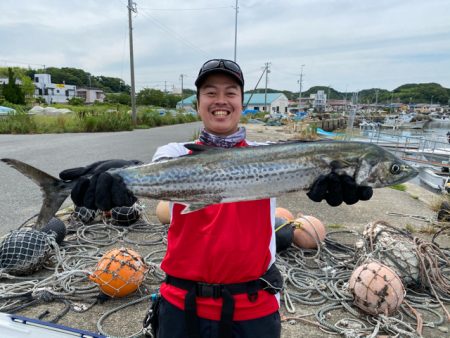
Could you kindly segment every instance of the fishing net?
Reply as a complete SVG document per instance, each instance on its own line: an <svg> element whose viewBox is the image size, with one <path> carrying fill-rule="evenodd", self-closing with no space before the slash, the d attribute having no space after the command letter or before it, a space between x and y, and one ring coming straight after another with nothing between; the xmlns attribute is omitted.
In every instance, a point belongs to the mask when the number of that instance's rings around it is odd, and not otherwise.
<svg viewBox="0 0 450 338"><path fill-rule="evenodd" d="M74 220L82 222L84 224L88 224L92 222L96 217L99 213L99 211L97 210L89 209L85 207L79 207L77 205L71 215Z"/></svg>
<svg viewBox="0 0 450 338"><path fill-rule="evenodd" d="M28 230L22 229L20 230L13 230L6 236L0 246L0 270L6 273L19 276L22 275L28 275L40 269L51 253L50 238L47 233L35 230Z"/></svg>
<svg viewBox="0 0 450 338"><path fill-rule="evenodd" d="M116 207L111 209L111 213L112 223L118 225L126 226L130 225L134 223L140 219L143 208L139 203L135 203L132 207Z"/></svg>
<svg viewBox="0 0 450 338"><path fill-rule="evenodd" d="M363 235L367 242L371 252L370 256L378 260L395 271L405 285L418 285L420 276L419 261L416 251L416 245L409 234L393 227L386 222L382 221L375 221L366 225Z"/></svg>
<svg viewBox="0 0 450 338"><path fill-rule="evenodd" d="M405 294L405 290L401 281L394 271L390 269L386 266L376 261L369 261L356 268L352 274L349 281L349 289L354 297L354 304L364 311L373 315L382 314L391 315L397 311L403 300Z"/></svg>
<svg viewBox="0 0 450 338"><path fill-rule="evenodd" d="M140 255L136 252L130 249L121 247L123 248L115 249L108 252L101 258L96 267L94 272L89 277L91 280L98 284L102 292L112 297L123 297L137 290L137 289L143 281L147 272L149 269Z"/></svg>

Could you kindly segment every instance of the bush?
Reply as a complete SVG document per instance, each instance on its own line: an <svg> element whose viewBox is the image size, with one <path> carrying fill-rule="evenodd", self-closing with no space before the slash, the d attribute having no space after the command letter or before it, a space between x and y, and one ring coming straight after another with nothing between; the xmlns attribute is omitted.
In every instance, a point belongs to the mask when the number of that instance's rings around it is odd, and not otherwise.
<svg viewBox="0 0 450 338"><path fill-rule="evenodd" d="M65 104L56 104L51 106L58 108L67 108L74 112L62 115L28 115L27 112L30 108L23 106L8 104L11 108L16 109L17 113L9 115L0 119L0 134L52 133L79 132L102 132L130 130L134 128L132 120L128 106L100 104L89 106L72 106ZM155 109L143 108L141 107L138 111L137 117L138 129L146 128L197 121L198 117L195 115L169 112L164 115L160 115Z"/></svg>
<svg viewBox="0 0 450 338"><path fill-rule="evenodd" d="M29 115L22 111L17 111L16 113L12 113L0 118L0 134L26 134L35 133L37 129L37 126L32 116Z"/></svg>

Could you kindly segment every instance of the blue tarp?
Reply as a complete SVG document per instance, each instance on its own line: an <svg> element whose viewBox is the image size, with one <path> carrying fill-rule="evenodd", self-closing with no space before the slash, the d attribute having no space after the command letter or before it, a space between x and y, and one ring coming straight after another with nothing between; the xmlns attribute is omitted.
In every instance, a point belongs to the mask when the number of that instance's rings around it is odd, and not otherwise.
<svg viewBox="0 0 450 338"><path fill-rule="evenodd" d="M8 107L2 106L0 106L0 113L5 114L9 113L13 113L16 111L13 109Z"/></svg>
<svg viewBox="0 0 450 338"><path fill-rule="evenodd" d="M332 137L342 136L342 133L340 133L328 132L320 128L317 128L317 134L325 136Z"/></svg>

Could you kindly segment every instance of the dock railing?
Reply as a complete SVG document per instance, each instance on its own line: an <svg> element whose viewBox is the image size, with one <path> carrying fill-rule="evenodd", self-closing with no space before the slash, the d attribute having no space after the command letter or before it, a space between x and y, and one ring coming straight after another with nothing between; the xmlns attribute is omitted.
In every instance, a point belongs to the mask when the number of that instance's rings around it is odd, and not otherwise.
<svg viewBox="0 0 450 338"><path fill-rule="evenodd" d="M363 132L361 136L353 138L353 140L360 140L360 141L373 143L383 147L394 153L398 156L405 160L419 165L441 167L445 167L450 168L450 143L439 140L428 139L422 135L417 135L407 136L399 134L395 134L384 132L382 132L378 131Z"/></svg>

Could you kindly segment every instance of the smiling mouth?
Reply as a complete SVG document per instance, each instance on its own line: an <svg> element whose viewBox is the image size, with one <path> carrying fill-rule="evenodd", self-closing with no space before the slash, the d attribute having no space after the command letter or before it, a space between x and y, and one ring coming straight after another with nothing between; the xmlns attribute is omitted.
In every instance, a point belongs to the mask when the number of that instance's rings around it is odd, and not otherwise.
<svg viewBox="0 0 450 338"><path fill-rule="evenodd" d="M217 117L224 117L229 115L230 113L230 112L222 110L216 110L218 111L213 111L212 114Z"/></svg>

